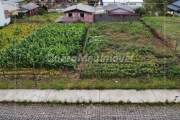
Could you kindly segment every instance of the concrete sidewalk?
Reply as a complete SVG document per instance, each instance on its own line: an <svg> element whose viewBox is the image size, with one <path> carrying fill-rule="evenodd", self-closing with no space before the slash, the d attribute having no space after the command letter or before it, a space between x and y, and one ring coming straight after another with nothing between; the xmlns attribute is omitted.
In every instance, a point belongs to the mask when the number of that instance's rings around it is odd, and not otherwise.
<svg viewBox="0 0 180 120"><path fill-rule="evenodd" d="M154 102L164 102L167 100L170 102L180 102L180 90L143 90L139 91L133 90L37 90L29 89L31 90L23 89L14 89L12 90L0 90L0 101L14 101L19 102L23 101L36 102L49 102L58 101L71 103L82 102L90 102L88 101L97 102L103 102L101 101L108 102L117 102L121 101L125 102L129 101L133 103Z"/></svg>

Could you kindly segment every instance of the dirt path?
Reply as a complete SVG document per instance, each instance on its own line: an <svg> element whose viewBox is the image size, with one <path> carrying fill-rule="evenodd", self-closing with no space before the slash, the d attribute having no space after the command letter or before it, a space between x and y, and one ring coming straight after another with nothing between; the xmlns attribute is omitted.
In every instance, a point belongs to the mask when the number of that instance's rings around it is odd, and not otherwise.
<svg viewBox="0 0 180 120"><path fill-rule="evenodd" d="M139 21L148 28L155 38L159 39L159 40L163 45L172 50L174 49L172 48L174 48L172 44L167 41L164 37L157 33L155 29L150 26L143 21Z"/></svg>
<svg viewBox="0 0 180 120"><path fill-rule="evenodd" d="M92 23L88 29L86 36L86 38L83 49L83 56L86 52L86 45L88 41L89 30L93 27ZM80 79L84 66L84 60L81 59L80 64L79 62L77 66L79 70L79 77Z"/></svg>

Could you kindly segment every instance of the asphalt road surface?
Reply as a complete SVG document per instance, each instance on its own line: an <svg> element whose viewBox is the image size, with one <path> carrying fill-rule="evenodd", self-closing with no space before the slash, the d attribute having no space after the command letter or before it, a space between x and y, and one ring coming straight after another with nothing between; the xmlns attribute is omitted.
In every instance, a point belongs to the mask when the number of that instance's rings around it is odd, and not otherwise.
<svg viewBox="0 0 180 120"><path fill-rule="evenodd" d="M2 104L1 102L0 107L0 120L180 120L180 105L171 105L159 106L137 105L82 105L84 104L76 105L70 105L48 104L14 104L16 103L10 104Z"/></svg>

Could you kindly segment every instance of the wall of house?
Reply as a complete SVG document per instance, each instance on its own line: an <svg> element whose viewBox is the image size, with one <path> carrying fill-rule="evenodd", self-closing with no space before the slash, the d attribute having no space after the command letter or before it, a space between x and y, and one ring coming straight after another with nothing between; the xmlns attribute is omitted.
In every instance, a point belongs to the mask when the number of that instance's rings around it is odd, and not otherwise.
<svg viewBox="0 0 180 120"><path fill-rule="evenodd" d="M127 1L126 6L127 4L130 8L135 9L143 6L143 2L130 2L128 3Z"/></svg>
<svg viewBox="0 0 180 120"><path fill-rule="evenodd" d="M43 1L44 2L48 2L48 0L39 0L39 2Z"/></svg>
<svg viewBox="0 0 180 120"><path fill-rule="evenodd" d="M93 13L81 12L68 12L64 13L64 22L75 22L79 20L83 22L94 22L94 17ZM85 17L79 17L81 16L77 15L81 13L85 13L86 14ZM73 14L73 17L69 17L68 14L71 13Z"/></svg>
<svg viewBox="0 0 180 120"><path fill-rule="evenodd" d="M103 6L105 6L109 4L117 3L121 3L122 4L127 5L132 8L136 8L144 6L141 4L143 4L143 0L103 0ZM100 5L100 0L99 3Z"/></svg>
<svg viewBox="0 0 180 120"><path fill-rule="evenodd" d="M104 21L109 22L118 22L131 21L135 21L139 20L140 16L140 15L133 14L131 15L114 15L110 16L105 13L101 14L95 14L94 22L100 22Z"/></svg>
<svg viewBox="0 0 180 120"><path fill-rule="evenodd" d="M43 1L41 2L40 3L41 8L42 6L46 6L47 4L48 3Z"/></svg>
<svg viewBox="0 0 180 120"><path fill-rule="evenodd" d="M54 0L55 3L65 3L65 0Z"/></svg>
<svg viewBox="0 0 180 120"><path fill-rule="evenodd" d="M32 10L29 10L29 15L35 15L37 13L38 9L39 8L36 8Z"/></svg>
<svg viewBox="0 0 180 120"><path fill-rule="evenodd" d="M71 2L72 3L77 2L77 0L54 0L55 3L64 3Z"/></svg>
<svg viewBox="0 0 180 120"><path fill-rule="evenodd" d="M117 10L113 10L110 12L128 12L126 10L120 9L115 9Z"/></svg>
<svg viewBox="0 0 180 120"><path fill-rule="evenodd" d="M126 12L128 11L124 12L107 12L108 15L120 15L124 14L128 15L131 14L135 14L131 12Z"/></svg>
<svg viewBox="0 0 180 120"><path fill-rule="evenodd" d="M18 15L18 10L15 10L10 13L13 15Z"/></svg>
<svg viewBox="0 0 180 120"><path fill-rule="evenodd" d="M120 9L115 9L117 10L107 11L107 12L109 15L114 14L133 14L133 12L130 12L126 10Z"/></svg>
<svg viewBox="0 0 180 120"><path fill-rule="evenodd" d="M4 26L5 24L9 24L10 22L10 18L5 18L5 12L2 5L2 2L0 0L0 27Z"/></svg>

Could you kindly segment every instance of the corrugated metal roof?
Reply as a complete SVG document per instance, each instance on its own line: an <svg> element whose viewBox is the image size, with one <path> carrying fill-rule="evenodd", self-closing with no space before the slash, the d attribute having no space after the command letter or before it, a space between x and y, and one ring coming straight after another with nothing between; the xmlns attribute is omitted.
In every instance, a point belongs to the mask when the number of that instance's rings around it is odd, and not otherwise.
<svg viewBox="0 0 180 120"><path fill-rule="evenodd" d="M20 9L22 10L18 10L18 13L25 13L29 11L24 9L22 9L24 10Z"/></svg>
<svg viewBox="0 0 180 120"><path fill-rule="evenodd" d="M172 10L177 11L180 9L180 7L179 7L172 5L168 5L167 7Z"/></svg>
<svg viewBox="0 0 180 120"><path fill-rule="evenodd" d="M71 10L75 10L75 9L87 12L95 12L95 8L91 6L87 5L79 4L75 5L69 7L64 10L64 12L71 11Z"/></svg>
<svg viewBox="0 0 180 120"><path fill-rule="evenodd" d="M20 8L16 7L12 6L13 5L3 4L3 8L4 10L8 10L10 12L15 11L13 10L18 10Z"/></svg>
<svg viewBox="0 0 180 120"><path fill-rule="evenodd" d="M28 9L26 10L31 10L39 7L39 6L33 3L29 3L25 5L20 6L23 8Z"/></svg>
<svg viewBox="0 0 180 120"><path fill-rule="evenodd" d="M23 0L4 0L6 1L2 1L2 3L7 3L5 4L10 3L15 3L25 1Z"/></svg>
<svg viewBox="0 0 180 120"><path fill-rule="evenodd" d="M178 1L171 4L179 7L180 7L180 0Z"/></svg>
<svg viewBox="0 0 180 120"><path fill-rule="evenodd" d="M58 23L59 22L63 22L64 20L64 16L61 16L54 22Z"/></svg>
<svg viewBox="0 0 180 120"><path fill-rule="evenodd" d="M123 9L127 11L132 12L134 13L133 8L132 10L129 6L121 4L122 3L114 3L116 4L112 3L114 4L110 4L108 5L103 7L105 11L106 10L111 11L117 9Z"/></svg>
<svg viewBox="0 0 180 120"><path fill-rule="evenodd" d="M128 2L133 2L134 3L143 2L143 0L115 0L115 2L121 2L119 3ZM114 2L114 0L103 0L103 2Z"/></svg>

